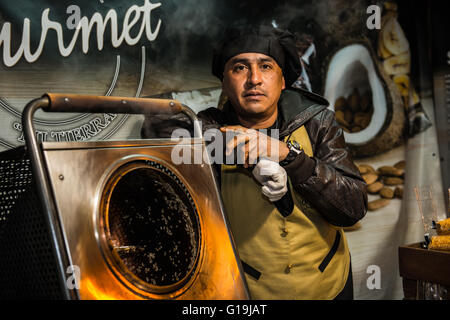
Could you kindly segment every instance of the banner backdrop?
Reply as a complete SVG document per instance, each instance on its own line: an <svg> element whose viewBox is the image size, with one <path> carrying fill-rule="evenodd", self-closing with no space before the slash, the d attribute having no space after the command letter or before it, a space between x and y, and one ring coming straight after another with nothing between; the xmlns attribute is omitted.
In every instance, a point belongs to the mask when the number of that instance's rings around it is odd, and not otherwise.
<svg viewBox="0 0 450 320"><path fill-rule="evenodd" d="M426 70L417 70L417 64L426 64L407 37L416 37L415 30L405 32L402 22L411 11L404 2L324 0L317 1L159 0L35 1L0 1L0 152L24 144L20 114L27 102L48 92L138 97L159 96L175 98L197 111L220 104L221 84L210 72L213 45L227 26L234 24L264 24L288 29L297 36L297 48L304 72L295 85L326 96L336 114L336 120L343 128L348 145L369 187L370 210L362 221L347 231L352 258L355 299L401 299L403 295L398 268L397 247L402 244L422 241L428 221L444 218L446 214L434 117L433 99L426 87ZM119 114L64 114L37 112L35 122L38 138L44 141L83 141L139 138L143 116ZM429 18L416 12L425 26ZM423 212L425 202L430 209Z"/></svg>

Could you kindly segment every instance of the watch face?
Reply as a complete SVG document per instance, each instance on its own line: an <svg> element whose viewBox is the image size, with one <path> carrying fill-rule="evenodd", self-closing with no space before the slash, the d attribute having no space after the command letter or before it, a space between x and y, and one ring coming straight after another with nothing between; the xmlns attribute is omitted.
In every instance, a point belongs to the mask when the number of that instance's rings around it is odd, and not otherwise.
<svg viewBox="0 0 450 320"><path fill-rule="evenodd" d="M297 154L301 152L301 147L298 142L294 141L289 141L288 144L288 146L291 151L295 151Z"/></svg>

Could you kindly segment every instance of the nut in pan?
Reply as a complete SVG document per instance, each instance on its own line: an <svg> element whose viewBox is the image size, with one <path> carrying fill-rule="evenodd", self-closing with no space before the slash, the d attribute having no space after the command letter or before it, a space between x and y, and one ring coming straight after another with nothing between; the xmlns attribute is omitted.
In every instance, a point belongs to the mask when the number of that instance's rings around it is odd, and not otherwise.
<svg viewBox="0 0 450 320"><path fill-rule="evenodd" d="M398 185L403 184L404 179L397 177L385 177L383 181L385 185Z"/></svg>
<svg viewBox="0 0 450 320"><path fill-rule="evenodd" d="M371 166L367 164L361 164L357 166L359 167L358 168L361 174L372 173L376 173L375 169Z"/></svg>
<svg viewBox="0 0 450 320"><path fill-rule="evenodd" d="M370 122L371 118L371 115L367 113L357 112L354 116L354 121L353 119L354 124L362 128L366 128Z"/></svg>
<svg viewBox="0 0 450 320"><path fill-rule="evenodd" d="M347 108L344 112L344 118L347 123L352 124L354 116L354 114L348 109Z"/></svg>
<svg viewBox="0 0 450 320"><path fill-rule="evenodd" d="M369 185L373 183L378 179L378 175L374 173L367 173L363 175L362 176L362 177L368 186Z"/></svg>
<svg viewBox="0 0 450 320"><path fill-rule="evenodd" d="M341 96L335 101L334 106L335 111L342 110L344 110L346 108L347 104L347 99L346 101L345 97Z"/></svg>
<svg viewBox="0 0 450 320"><path fill-rule="evenodd" d="M394 190L388 187L383 187L380 191L379 193L382 198L391 199L394 197Z"/></svg>
<svg viewBox="0 0 450 320"><path fill-rule="evenodd" d="M378 173L381 175L390 176L399 177L403 176L404 172L404 169L400 169L392 166L382 166L378 168Z"/></svg>
<svg viewBox="0 0 450 320"><path fill-rule="evenodd" d="M391 200L382 198L380 199L379 199L368 202L368 210L370 211L374 211L386 206L391 202L389 201Z"/></svg>
<svg viewBox="0 0 450 320"><path fill-rule="evenodd" d="M409 51L402 54L391 57L383 61L383 67L386 73L390 75L394 75L407 74L410 72L410 55Z"/></svg>
<svg viewBox="0 0 450 320"><path fill-rule="evenodd" d="M367 186L367 192L370 194L376 194L385 186L380 182L378 181L374 183Z"/></svg>
<svg viewBox="0 0 450 320"><path fill-rule="evenodd" d="M399 161L395 164L394 165L395 168L401 169L405 169L406 165L406 161L404 160L400 160L402 161Z"/></svg>
<svg viewBox="0 0 450 320"><path fill-rule="evenodd" d="M347 128L351 125L346 121L344 112L340 110L337 110L335 113L335 118L338 123L339 124L344 127Z"/></svg>

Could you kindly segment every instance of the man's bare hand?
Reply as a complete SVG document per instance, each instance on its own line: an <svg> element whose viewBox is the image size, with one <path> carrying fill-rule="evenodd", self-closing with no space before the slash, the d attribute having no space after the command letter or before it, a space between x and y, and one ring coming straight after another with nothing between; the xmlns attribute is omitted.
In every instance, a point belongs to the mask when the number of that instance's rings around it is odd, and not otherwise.
<svg viewBox="0 0 450 320"><path fill-rule="evenodd" d="M260 159L265 158L270 159L273 161L279 162L286 158L286 157L289 152L287 145L282 141L272 138L269 136L254 129L246 128L239 125L232 126L228 126L220 128L220 131L226 133L233 133L234 138L227 142L226 149L226 155L228 156L234 152L244 158L238 159L238 163L242 163L246 168L256 164Z"/></svg>

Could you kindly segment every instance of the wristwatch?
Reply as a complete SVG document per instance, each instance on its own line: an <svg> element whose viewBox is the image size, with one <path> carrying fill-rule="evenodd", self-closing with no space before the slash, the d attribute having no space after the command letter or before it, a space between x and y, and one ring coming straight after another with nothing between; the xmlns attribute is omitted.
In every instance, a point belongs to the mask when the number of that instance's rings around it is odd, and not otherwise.
<svg viewBox="0 0 450 320"><path fill-rule="evenodd" d="M289 152L285 159L280 162L279 164L282 166L284 166L290 163L302 152L303 152L303 149L299 143L294 140L290 140L286 143L289 150Z"/></svg>

